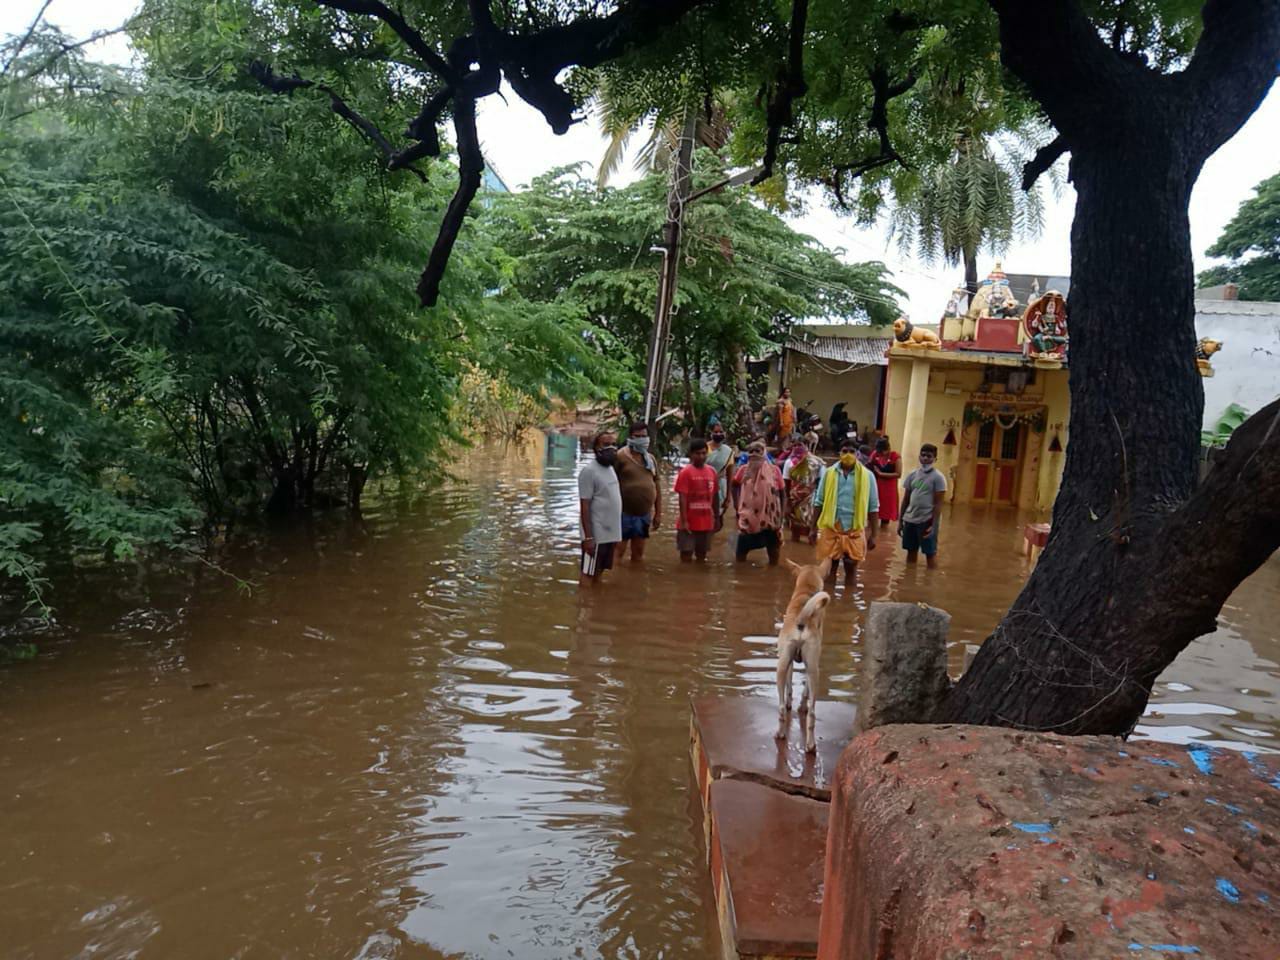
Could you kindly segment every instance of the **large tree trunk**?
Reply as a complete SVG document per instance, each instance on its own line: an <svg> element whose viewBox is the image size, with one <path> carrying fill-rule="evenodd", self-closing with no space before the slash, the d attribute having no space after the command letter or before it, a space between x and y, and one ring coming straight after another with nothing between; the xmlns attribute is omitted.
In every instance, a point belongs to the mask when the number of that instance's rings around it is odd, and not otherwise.
<svg viewBox="0 0 1280 960"><path fill-rule="evenodd" d="M1280 403L1272 404L1241 431L1205 485L1195 490L1204 391L1195 365L1193 275L1187 212L1190 192L1204 159L1247 119L1269 84L1280 42L1280 3L1257 1L1254 45L1218 49L1227 13L1238 27L1245 0L1225 0L1205 6L1206 31L1195 59L1181 79L1157 76L1107 53L1073 2L1057 0L1042 7L999 0L1004 62L1030 84L1069 144L1078 199L1071 237L1070 345L1071 437L1050 540L1030 580L935 718L1071 733L1126 733L1141 715L1156 676L1196 637L1212 630L1225 598L1280 544ZM1065 41L1089 76L1038 70L1035 48L1046 34ZM1196 108L1210 95L1230 98L1199 120ZM1224 54L1215 74L1200 56ZM1059 22L1046 24L1039 15L1050 7Z"/></svg>

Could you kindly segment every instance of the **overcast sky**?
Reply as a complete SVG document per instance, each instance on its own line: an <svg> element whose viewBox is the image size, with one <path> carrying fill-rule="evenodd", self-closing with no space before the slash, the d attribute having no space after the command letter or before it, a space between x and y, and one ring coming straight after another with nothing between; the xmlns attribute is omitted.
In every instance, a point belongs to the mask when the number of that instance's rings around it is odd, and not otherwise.
<svg viewBox="0 0 1280 960"><path fill-rule="evenodd" d="M1280 170L1280 90L1275 88L1243 129L1207 162L1193 193L1190 210L1191 235L1197 270L1210 263L1202 252L1213 243L1238 206L1259 182ZM605 146L593 121L574 126L565 136L555 136L538 113L510 94L505 104L493 96L481 102L479 128L486 156L502 178L514 189L551 167L582 161L594 166ZM936 322L953 287L961 280L961 270L901 256L883 228L861 229L816 201L804 215L793 218L793 226L829 246L842 248L850 260L883 260L894 273L894 282L908 293L907 314L920 323ZM1075 194L1067 185L1059 198L1046 193L1046 226L1038 241L1016 245L1003 256L1003 267L1010 272L1068 275L1070 271L1069 232L1075 201ZM45 18L78 38L120 24L136 6L136 0L53 0ZM43 0L0 0L0 34L22 32L37 12ZM131 56L124 40L116 36L94 46L90 55L123 63ZM979 259L979 274L986 275L994 258L984 252ZM629 162L614 181L621 184L631 178Z"/></svg>

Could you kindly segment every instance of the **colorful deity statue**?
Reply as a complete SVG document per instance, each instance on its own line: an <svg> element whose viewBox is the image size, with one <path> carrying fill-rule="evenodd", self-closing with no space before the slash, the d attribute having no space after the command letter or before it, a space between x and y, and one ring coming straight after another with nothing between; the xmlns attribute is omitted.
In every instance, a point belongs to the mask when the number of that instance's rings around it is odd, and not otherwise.
<svg viewBox="0 0 1280 960"><path fill-rule="evenodd" d="M1025 353L1032 358L1064 359L1069 340L1065 299L1058 290L1049 290L1029 303L1022 320Z"/></svg>
<svg viewBox="0 0 1280 960"><path fill-rule="evenodd" d="M1018 302L1009 285L1007 276L1002 269L1001 263L997 261L992 271L980 285L966 313L967 327L975 325L978 318L983 316L996 317L1012 317L1018 315Z"/></svg>

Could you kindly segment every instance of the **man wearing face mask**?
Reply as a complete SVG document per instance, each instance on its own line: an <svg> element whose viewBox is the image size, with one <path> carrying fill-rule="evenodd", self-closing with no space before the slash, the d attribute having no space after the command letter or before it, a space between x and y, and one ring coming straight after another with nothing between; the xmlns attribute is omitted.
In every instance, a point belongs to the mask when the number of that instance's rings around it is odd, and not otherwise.
<svg viewBox="0 0 1280 960"><path fill-rule="evenodd" d="M621 531L622 543L620 554L625 552L629 543L632 563L642 561L650 531L658 529L661 521L662 505L659 492L657 461L649 451L649 439L645 422L634 422L629 429L626 447L618 451L615 467L621 492Z"/></svg>
<svg viewBox="0 0 1280 960"><path fill-rule="evenodd" d="M817 546L815 563L829 566L824 578L834 587L838 564L842 562L845 572L846 591L852 591L857 564L865 559L866 551L875 548L879 502L874 476L859 461L857 443L851 439L841 443L839 463L823 470L816 487L813 499L814 514L817 518L816 535L811 533L810 538Z"/></svg>
<svg viewBox="0 0 1280 960"><path fill-rule="evenodd" d="M904 496L898 531L907 554L907 563L918 563L918 552L925 553L927 568L935 568L938 542L938 522L947 486L946 480L935 466L937 449L935 445L928 443L922 445L919 457L920 467L908 475L904 482Z"/></svg>
<svg viewBox="0 0 1280 960"><path fill-rule="evenodd" d="M583 536L581 547L580 585L584 587L598 582L600 574L612 567L615 547L621 539L622 502L618 478L614 468L617 458L616 436L612 431L602 431L595 436L593 443L594 458L584 465L578 475L580 502L580 518Z"/></svg>

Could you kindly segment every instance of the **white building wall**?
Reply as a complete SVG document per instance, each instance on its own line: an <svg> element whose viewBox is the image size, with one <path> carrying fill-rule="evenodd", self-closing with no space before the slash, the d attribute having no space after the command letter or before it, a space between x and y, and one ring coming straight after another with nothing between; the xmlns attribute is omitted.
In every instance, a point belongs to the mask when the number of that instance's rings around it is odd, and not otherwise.
<svg viewBox="0 0 1280 960"><path fill-rule="evenodd" d="M1198 337L1223 341L1223 349L1211 359L1214 377L1202 379L1205 397L1204 428L1211 427L1230 403L1238 403L1252 415L1280 395L1280 303L1240 301L1196 301L1196 329Z"/></svg>

